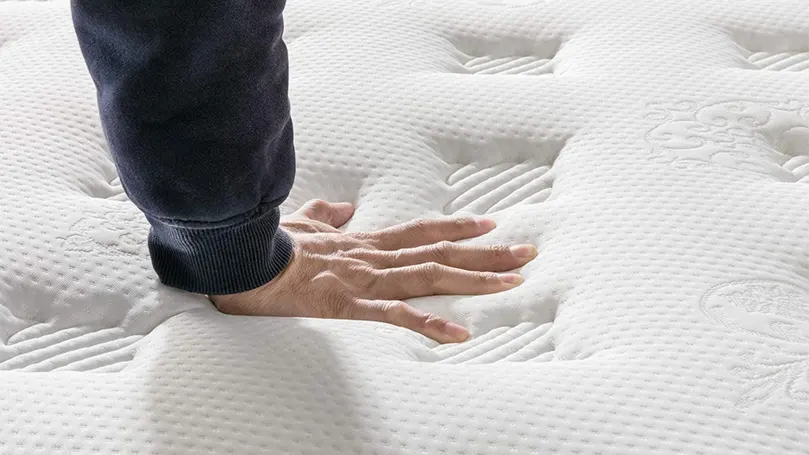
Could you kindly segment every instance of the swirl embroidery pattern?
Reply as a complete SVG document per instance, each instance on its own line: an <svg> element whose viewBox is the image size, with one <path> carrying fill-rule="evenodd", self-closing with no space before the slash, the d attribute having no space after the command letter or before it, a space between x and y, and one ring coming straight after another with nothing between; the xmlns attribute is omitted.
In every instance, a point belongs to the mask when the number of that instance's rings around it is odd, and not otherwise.
<svg viewBox="0 0 809 455"><path fill-rule="evenodd" d="M738 407L745 408L767 401L779 394L796 401L809 403L809 291L787 283L767 280L748 280L720 284L709 290L700 302L700 308L706 316L732 330L756 336L762 341L755 350L740 352L739 363L730 367L730 371L744 381L745 385L736 403Z"/></svg>
<svg viewBox="0 0 809 455"><path fill-rule="evenodd" d="M738 100L703 105L690 101L671 103L651 103L647 105L646 119L656 124L644 137L652 147L652 158L680 169L695 169L716 166L754 174L782 182L809 182L809 104L797 100L775 103Z"/></svg>

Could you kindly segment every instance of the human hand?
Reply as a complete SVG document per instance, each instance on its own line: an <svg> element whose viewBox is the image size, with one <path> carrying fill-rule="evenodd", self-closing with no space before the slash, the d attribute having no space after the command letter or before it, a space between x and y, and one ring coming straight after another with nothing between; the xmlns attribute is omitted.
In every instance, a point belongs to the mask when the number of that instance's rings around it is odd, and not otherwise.
<svg viewBox="0 0 809 455"><path fill-rule="evenodd" d="M470 335L465 328L431 314L422 312L406 304L402 299L424 296L453 294L476 295L494 293L514 288L524 281L520 275L503 272L523 266L538 254L535 245L495 246L473 246L454 243L459 240L481 236L495 228L493 221L467 218L447 220L418 220L375 232L343 233L337 229L352 217L355 208L349 203L329 203L313 199L280 225L296 243L293 257L284 271L267 284L243 293L209 297L221 312L236 315L277 316L368 320L389 323L415 331L442 343L464 341Z"/></svg>

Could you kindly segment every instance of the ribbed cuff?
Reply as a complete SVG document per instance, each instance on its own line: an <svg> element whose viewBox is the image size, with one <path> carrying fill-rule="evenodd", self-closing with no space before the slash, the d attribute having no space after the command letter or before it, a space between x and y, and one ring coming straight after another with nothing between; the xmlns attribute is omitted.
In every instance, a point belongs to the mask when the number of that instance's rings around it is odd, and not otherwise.
<svg viewBox="0 0 809 455"><path fill-rule="evenodd" d="M150 218L151 229L148 243L153 266L163 284L190 292L213 295L233 294L254 289L270 281L286 267L292 255L293 243L287 234L279 228L280 214L276 207L232 226L214 228L179 226Z"/></svg>

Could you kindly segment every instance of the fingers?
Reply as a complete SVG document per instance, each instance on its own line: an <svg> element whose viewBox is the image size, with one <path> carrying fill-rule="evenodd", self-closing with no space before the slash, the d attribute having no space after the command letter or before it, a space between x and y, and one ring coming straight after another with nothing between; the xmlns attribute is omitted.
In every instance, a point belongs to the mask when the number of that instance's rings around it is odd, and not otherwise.
<svg viewBox="0 0 809 455"><path fill-rule="evenodd" d="M380 268L395 268L434 262L456 268L473 271L485 271L502 272L519 268L531 261L537 256L537 248L530 244L517 245L509 247L504 245L492 246L473 246L444 241L430 245L393 251L365 249L359 249L351 252L352 257L366 261Z"/></svg>
<svg viewBox="0 0 809 455"><path fill-rule="evenodd" d="M403 299L434 295L480 295L501 292L516 287L524 281L523 277L517 274L468 271L432 262L412 266L374 271L377 277L368 288L362 291L371 298L382 299Z"/></svg>
<svg viewBox="0 0 809 455"><path fill-rule="evenodd" d="M331 203L317 199L309 201L295 213L302 218L321 222L337 228L348 222L353 215L354 211L354 206L350 203Z"/></svg>
<svg viewBox="0 0 809 455"><path fill-rule="evenodd" d="M355 302L354 309L357 313L352 316L358 319L377 321L396 325L419 333L440 343L451 343L464 341L469 337L469 333L465 328L434 315L422 312L401 301L387 301L359 300Z"/></svg>
<svg viewBox="0 0 809 455"><path fill-rule="evenodd" d="M480 236L493 230L496 226L493 220L468 218L459 218L447 220L416 220L371 233L361 234L363 238L371 243L377 248L385 250L395 250L431 244L443 241L456 241Z"/></svg>

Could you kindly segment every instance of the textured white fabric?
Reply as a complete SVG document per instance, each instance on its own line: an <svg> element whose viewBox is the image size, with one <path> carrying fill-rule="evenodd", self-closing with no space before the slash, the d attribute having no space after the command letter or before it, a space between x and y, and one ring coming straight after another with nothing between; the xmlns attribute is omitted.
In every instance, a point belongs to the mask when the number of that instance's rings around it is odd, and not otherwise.
<svg viewBox="0 0 809 455"><path fill-rule="evenodd" d="M228 317L218 314L202 299L158 286L148 261L145 220L122 194L97 120L93 88L77 48L66 3L0 2L0 370L0 453L479 454L499 453L622 454L808 454L809 448L809 9L805 0L551 1L505 0L293 0L287 14L299 172L286 212L313 197L357 202L359 209L347 230L375 229L418 217L487 213L499 227L475 243L534 242L540 256L523 269L528 282L512 291L492 296L425 298L412 303L471 327L476 338L462 345L439 346L398 328L363 322Z"/></svg>

